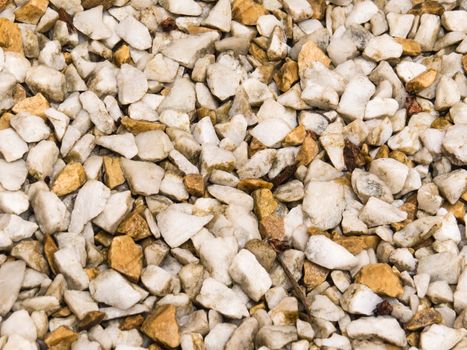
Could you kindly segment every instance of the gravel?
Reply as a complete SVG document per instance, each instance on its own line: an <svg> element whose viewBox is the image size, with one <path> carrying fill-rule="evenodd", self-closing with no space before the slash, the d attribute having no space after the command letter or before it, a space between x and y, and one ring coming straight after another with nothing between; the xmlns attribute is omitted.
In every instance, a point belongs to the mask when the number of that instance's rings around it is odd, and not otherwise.
<svg viewBox="0 0 467 350"><path fill-rule="evenodd" d="M467 214L467 1L232 0L0 0L0 350L58 349L67 350L249 349L268 350L362 349L457 350L467 349Z"/></svg>

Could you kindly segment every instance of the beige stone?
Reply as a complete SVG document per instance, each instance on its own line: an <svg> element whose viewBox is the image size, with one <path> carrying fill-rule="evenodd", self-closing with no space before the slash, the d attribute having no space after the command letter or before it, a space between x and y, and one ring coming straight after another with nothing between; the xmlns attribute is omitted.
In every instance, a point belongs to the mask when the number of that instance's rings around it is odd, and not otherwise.
<svg viewBox="0 0 467 350"><path fill-rule="evenodd" d="M406 88L409 93L417 93L427 88L433 84L436 78L437 74L436 70L432 69L428 69L428 70L420 74L411 80L406 84Z"/></svg>
<svg viewBox="0 0 467 350"><path fill-rule="evenodd" d="M87 313L86 314L83 319L78 322L77 327L79 331L83 330L87 330L101 323L103 319L104 319L106 315L104 312L98 311L91 311Z"/></svg>
<svg viewBox="0 0 467 350"><path fill-rule="evenodd" d="M444 7L437 1L431 0L427 0L429 1L422 1L421 3L414 5L410 11L409 9L409 14L419 15L426 14L431 14L441 16L444 12Z"/></svg>
<svg viewBox="0 0 467 350"><path fill-rule="evenodd" d="M104 9L108 9L109 8L113 5L114 1L115 0L82 0L81 3L84 9L87 9L101 5L103 5Z"/></svg>
<svg viewBox="0 0 467 350"><path fill-rule="evenodd" d="M134 241L129 235L115 237L113 240L108 253L109 266L127 277L133 282L137 282L140 277L142 269L142 248L137 244Z"/></svg>
<svg viewBox="0 0 467 350"><path fill-rule="evenodd" d="M282 241L285 236L284 219L277 215L273 214L266 217L260 220L259 225L259 230L262 238L265 239Z"/></svg>
<svg viewBox="0 0 467 350"><path fill-rule="evenodd" d="M121 166L120 162L120 158L115 157L103 156L103 162L105 174L104 179L106 184L110 189L114 189L125 182L125 180Z"/></svg>
<svg viewBox="0 0 467 350"><path fill-rule="evenodd" d="M296 158L296 162L300 165L305 165L305 166L309 165L319 152L319 148L318 144L312 136L308 133L304 139L304 140L300 148Z"/></svg>
<svg viewBox="0 0 467 350"><path fill-rule="evenodd" d="M275 260L277 255L271 245L266 242L262 240L256 239L248 241L245 245L245 249L249 250L256 258L261 265L269 272L273 266Z"/></svg>
<svg viewBox="0 0 467 350"><path fill-rule="evenodd" d="M5 129L10 128L10 120L13 115L13 114L6 112L5 114L4 112L0 118L0 130L4 130Z"/></svg>
<svg viewBox="0 0 467 350"><path fill-rule="evenodd" d="M180 345L180 333L178 324L176 318L176 309L174 305L164 305L156 310L155 312L147 316L141 327L141 331L153 340L165 346L175 348Z"/></svg>
<svg viewBox="0 0 467 350"><path fill-rule="evenodd" d="M61 326L48 334L47 334L44 340L49 349L60 350L67 350L71 349L72 343L78 339L78 334L66 326Z"/></svg>
<svg viewBox="0 0 467 350"><path fill-rule="evenodd" d="M81 163L69 163L60 172L57 176L52 185L51 190L58 196L64 196L75 191L81 187L86 181L86 176L84 168Z"/></svg>
<svg viewBox="0 0 467 350"><path fill-rule="evenodd" d="M363 267L358 274L355 280L356 283L360 283L366 285L376 293L392 297L396 297L403 293L403 288L400 279L387 263L377 263L375 264L370 264Z"/></svg>
<svg viewBox="0 0 467 350"><path fill-rule="evenodd" d="M276 84L280 91L285 92L289 90L294 83L298 81L299 78L298 73L298 66L297 62L287 58L286 61L275 74L273 78Z"/></svg>
<svg viewBox="0 0 467 350"><path fill-rule="evenodd" d="M124 64L130 64L131 62L131 57L129 47L129 46L125 44L116 50L113 56L115 62L117 66L120 66Z"/></svg>
<svg viewBox="0 0 467 350"><path fill-rule="evenodd" d="M395 39L398 43L402 45L403 51L403 55L412 56L417 56L421 54L422 50L421 44L412 39L400 38L395 38Z"/></svg>
<svg viewBox="0 0 467 350"><path fill-rule="evenodd" d="M330 58L311 40L308 40L302 47L299 54L298 59L298 64L299 74L302 75L305 71L308 68L315 62L319 62L328 67L330 66L331 62Z"/></svg>
<svg viewBox="0 0 467 350"><path fill-rule="evenodd" d="M406 324L406 329L412 331L420 329L429 326L433 324L437 324L442 323L443 319L442 315L436 310L432 308L427 308L417 311L415 314Z"/></svg>
<svg viewBox="0 0 467 350"><path fill-rule="evenodd" d="M23 53L23 46L21 33L18 25L5 18L0 18L0 47L6 51L10 51L14 52Z"/></svg>
<svg viewBox="0 0 467 350"><path fill-rule="evenodd" d="M49 2L48 0L29 0L22 6L15 11L15 17L16 21L31 24L37 24L40 19L44 14L47 9Z"/></svg>
<svg viewBox="0 0 467 350"><path fill-rule="evenodd" d="M144 317L143 316L139 314L140 315L134 315L126 317L122 321L119 326L119 329L123 331L134 329L138 329L144 321Z"/></svg>
<svg viewBox="0 0 467 350"><path fill-rule="evenodd" d="M290 132L285 138L282 142L282 143L284 147L301 145L304 141L307 134L306 131L305 127L303 125L299 125Z"/></svg>
<svg viewBox="0 0 467 350"><path fill-rule="evenodd" d="M121 234L125 234L131 236L134 240L138 240L146 238L151 236L151 231L150 233L149 227L146 221L141 214L145 207L140 207L135 210L131 213L120 223L116 231Z"/></svg>
<svg viewBox="0 0 467 350"><path fill-rule="evenodd" d="M234 0L232 4L232 16L234 20L238 21L243 24L248 25L256 25L258 18L263 15L267 14L267 10L263 6L256 2L252 0Z"/></svg>
<svg viewBox="0 0 467 350"><path fill-rule="evenodd" d="M244 178L246 179L241 179L237 185L237 188L243 191L247 192L251 192L260 189L272 189L273 185L272 183L261 179L253 178Z"/></svg>
<svg viewBox="0 0 467 350"><path fill-rule="evenodd" d="M184 184L187 191L190 195L198 197L202 197L204 195L205 191L205 184L203 176L199 174L188 174L190 175L186 175L183 179Z"/></svg>
<svg viewBox="0 0 467 350"><path fill-rule="evenodd" d="M325 281L329 273L329 270L314 263L309 261L305 259L303 267L303 282L306 288L310 290L315 288Z"/></svg>
<svg viewBox="0 0 467 350"><path fill-rule="evenodd" d="M9 2L9 0L0 0L0 11L4 11L3 10L7 5Z"/></svg>
<svg viewBox="0 0 467 350"><path fill-rule="evenodd" d="M126 116L121 119L121 125L126 129L133 134L138 134L146 131L157 130L165 130L165 125L160 123L140 120L135 120Z"/></svg>
<svg viewBox="0 0 467 350"><path fill-rule="evenodd" d="M331 237L335 242L341 245L347 249L351 253L355 255L359 254L364 250L371 248L375 250L377 247L380 240L378 236L374 235L352 236L343 236L337 233L333 233Z"/></svg>
<svg viewBox="0 0 467 350"><path fill-rule="evenodd" d="M33 114L41 117L45 119L45 112L50 106L50 105L46 98L40 93L39 93L34 96L26 98L15 104L12 109L14 113L19 114L17 113L25 112Z"/></svg>
<svg viewBox="0 0 467 350"><path fill-rule="evenodd" d="M259 219L261 220L271 215L277 210L278 204L274 197L272 193L269 189L260 189L253 192L252 196L254 200L254 210Z"/></svg>
<svg viewBox="0 0 467 350"><path fill-rule="evenodd" d="M52 237L51 235L47 234L44 236L43 245L44 255L52 271L55 275L58 271L54 258L54 254L58 251L58 247L55 241Z"/></svg>

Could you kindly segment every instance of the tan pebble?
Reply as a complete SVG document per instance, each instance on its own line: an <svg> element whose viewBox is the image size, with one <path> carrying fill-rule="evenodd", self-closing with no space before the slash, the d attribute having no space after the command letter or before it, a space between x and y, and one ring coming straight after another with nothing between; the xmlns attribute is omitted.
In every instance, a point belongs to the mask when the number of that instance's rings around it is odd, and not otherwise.
<svg viewBox="0 0 467 350"><path fill-rule="evenodd" d="M140 277L142 269L142 248L137 244L134 241L129 235L115 237L112 241L112 243L108 252L108 256L109 266L127 277L133 282L137 282Z"/></svg>
<svg viewBox="0 0 467 350"><path fill-rule="evenodd" d="M190 195L198 197L202 197L204 195L205 189L205 184L203 176L199 174L190 174L185 176L184 176L183 180L185 187L187 191Z"/></svg>
<svg viewBox="0 0 467 350"><path fill-rule="evenodd" d="M105 173L104 180L105 178L105 183L110 189L114 189L125 182L125 180L121 166L120 162L120 158L114 157L104 156L103 161Z"/></svg>
<svg viewBox="0 0 467 350"><path fill-rule="evenodd" d="M428 69L428 70L420 74L411 80L406 84L406 88L409 93L417 93L427 88L433 84L436 78L437 74L436 70L432 69Z"/></svg>
<svg viewBox="0 0 467 350"><path fill-rule="evenodd" d="M180 344L180 332L176 317L176 309L174 305L163 305L154 312L148 315L141 327L141 331L153 340L171 348L177 348Z"/></svg>
<svg viewBox="0 0 467 350"><path fill-rule="evenodd" d="M76 341L78 337L78 334L66 326L61 326L48 334L47 334L44 340L49 349L54 349L67 350L71 349L72 343Z"/></svg>
<svg viewBox="0 0 467 350"><path fill-rule="evenodd" d="M355 280L356 283L360 283L366 285L376 293L392 297L397 297L403 293L403 288L399 278L387 263L377 263L375 264L370 264L362 267Z"/></svg>
<svg viewBox="0 0 467 350"><path fill-rule="evenodd" d="M29 0L22 6L15 11L15 17L16 21L31 24L37 24L46 11L48 6L49 2L48 0Z"/></svg>
<svg viewBox="0 0 467 350"><path fill-rule="evenodd" d="M86 176L84 168L81 163L68 163L65 167L57 176L52 185L51 190L58 196L64 196L75 191L81 187L86 181Z"/></svg>
<svg viewBox="0 0 467 350"><path fill-rule="evenodd" d="M238 21L243 24L248 25L256 25L257 21L259 17L268 13L264 7L258 3L252 0L234 0L232 4L232 16L234 20Z"/></svg>
<svg viewBox="0 0 467 350"><path fill-rule="evenodd" d="M0 18L0 47L6 51L10 51L14 52L23 53L23 46L21 32L17 24L12 22L5 18Z"/></svg>
<svg viewBox="0 0 467 350"><path fill-rule="evenodd" d="M13 112L17 114L23 112L27 112L41 117L45 119L45 112L50 106L50 105L46 98L40 93L39 93L34 96L26 98L22 100L15 104L12 108Z"/></svg>

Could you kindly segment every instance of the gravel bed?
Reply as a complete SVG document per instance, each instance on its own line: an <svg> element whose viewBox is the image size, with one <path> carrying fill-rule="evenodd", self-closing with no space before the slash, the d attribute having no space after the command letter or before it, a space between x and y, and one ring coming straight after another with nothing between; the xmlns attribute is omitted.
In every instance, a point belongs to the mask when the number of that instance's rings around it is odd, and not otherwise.
<svg viewBox="0 0 467 350"><path fill-rule="evenodd" d="M0 0L0 350L281 350L467 350L467 76L467 0Z"/></svg>

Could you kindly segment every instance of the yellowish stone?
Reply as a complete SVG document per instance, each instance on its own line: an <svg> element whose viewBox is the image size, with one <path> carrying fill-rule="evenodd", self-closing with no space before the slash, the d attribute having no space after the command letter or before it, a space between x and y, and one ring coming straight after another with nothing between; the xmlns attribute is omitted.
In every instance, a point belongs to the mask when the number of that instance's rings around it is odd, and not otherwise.
<svg viewBox="0 0 467 350"><path fill-rule="evenodd" d="M274 76L274 80L276 84L280 91L285 92L289 90L294 83L298 81L299 77L298 72L298 66L297 62L287 58L285 63L279 69Z"/></svg>
<svg viewBox="0 0 467 350"><path fill-rule="evenodd" d="M300 145L304 142L306 135L306 130L304 126L303 125L299 125L290 132L285 138L282 143L284 147L291 146L296 146Z"/></svg>
<svg viewBox="0 0 467 350"><path fill-rule="evenodd" d="M43 248L45 257L51 269L54 274L58 272L57 266L56 266L54 258L54 254L58 251L58 247L55 241L52 237L51 235L47 234L44 237L43 244Z"/></svg>
<svg viewBox="0 0 467 350"><path fill-rule="evenodd" d="M369 264L362 267L355 280L356 283L360 283L366 285L376 293L392 297L397 297L403 293L403 289L402 284L399 278L389 265L384 263L378 263L374 264Z"/></svg>
<svg viewBox="0 0 467 350"><path fill-rule="evenodd" d="M251 192L260 189L272 189L273 185L272 183L261 179L253 178L246 178L240 180L237 186L237 188L243 191L247 192Z"/></svg>
<svg viewBox="0 0 467 350"><path fill-rule="evenodd" d="M174 305L164 305L156 310L155 312L148 315L141 327L141 331L153 340L165 346L175 348L180 345L180 332L176 317L176 309Z"/></svg>
<svg viewBox="0 0 467 350"><path fill-rule="evenodd" d="M132 237L133 239L138 240L146 238L151 236L151 231L150 233L149 227L146 221L141 214L141 209L145 209L142 207L135 210L126 218L120 223L116 231L121 234L126 234Z"/></svg>
<svg viewBox="0 0 467 350"><path fill-rule="evenodd" d="M10 51L14 52L23 53L23 46L21 32L17 24L12 22L5 18L0 18L0 47L6 51Z"/></svg>
<svg viewBox="0 0 467 350"><path fill-rule="evenodd" d="M140 314L138 315L129 316L123 319L119 326L119 329L124 331L134 329L136 329L140 327L144 320L144 317Z"/></svg>
<svg viewBox="0 0 467 350"><path fill-rule="evenodd" d="M143 255L141 246L135 243L133 239L127 235L122 236L118 236L113 239L108 254L109 266L127 277L133 282L137 282L140 277L142 269L142 259Z"/></svg>
<svg viewBox="0 0 467 350"><path fill-rule="evenodd" d="M45 119L45 112L50 106L50 105L46 98L40 93L39 93L34 96L26 98L15 104L12 109L14 113L19 114L17 113L25 112L30 113L34 115L39 116Z"/></svg>
<svg viewBox="0 0 467 350"><path fill-rule="evenodd" d="M263 6L256 2L252 0L234 0L232 4L232 16L234 20L238 21L243 24L248 25L256 25L257 21L259 17L268 13L268 12Z"/></svg>
<svg viewBox="0 0 467 350"><path fill-rule="evenodd" d="M452 125L447 118L443 117L439 117L441 118L437 118L432 122L431 126L432 128L444 130Z"/></svg>
<svg viewBox="0 0 467 350"><path fill-rule="evenodd" d="M320 62L327 67L329 67L331 63L330 59L312 40L308 40L302 47L299 53L298 62L299 74L302 75L305 71L308 68L315 62Z"/></svg>
<svg viewBox="0 0 467 350"><path fill-rule="evenodd" d="M121 120L121 125L126 129L133 134L138 134L142 132L154 130L165 130L165 125L160 123L132 119L126 116L124 116Z"/></svg>
<svg viewBox="0 0 467 350"><path fill-rule="evenodd" d="M126 63L127 64L131 63L131 57L129 47L129 46L125 44L116 50L113 56L115 62L117 66L120 66Z"/></svg>
<svg viewBox="0 0 467 350"><path fill-rule="evenodd" d="M260 189L253 192L252 196L254 200L254 210L256 214L260 220L267 217L271 215L277 210L278 204L272 193L269 189Z"/></svg>
<svg viewBox="0 0 467 350"><path fill-rule="evenodd" d="M351 253L355 255L360 253L364 250L371 248L376 249L380 239L378 236L374 235L352 236L343 236L336 233L331 236L334 241L347 249Z"/></svg>
<svg viewBox="0 0 467 350"><path fill-rule="evenodd" d="M86 181L86 176L84 168L81 163L68 163L60 172L57 176L52 185L51 190L58 196L64 196L75 191L81 187Z"/></svg>
<svg viewBox="0 0 467 350"><path fill-rule="evenodd" d="M121 170L120 158L114 157L104 156L103 161L105 173L105 177L104 177L106 185L111 189L113 189L117 187L125 182L125 180L122 169Z"/></svg>
<svg viewBox="0 0 467 350"><path fill-rule="evenodd" d="M314 263L310 261L305 259L303 267L303 282L306 287L310 290L315 288L325 281L329 273L329 270Z"/></svg>
<svg viewBox="0 0 467 350"><path fill-rule="evenodd" d="M443 320L442 315L436 310L432 308L428 308L417 311L416 313L412 318L406 325L406 330L412 331L420 329L429 326L433 324L440 324Z"/></svg>
<svg viewBox="0 0 467 350"><path fill-rule="evenodd" d="M190 175L186 175L183 179L185 187L187 191L190 195L198 197L202 197L204 195L205 191L205 184L203 176L199 174L188 174Z"/></svg>
<svg viewBox="0 0 467 350"><path fill-rule="evenodd" d="M0 0L0 11L4 11L3 10L7 5L9 2L9 0Z"/></svg>
<svg viewBox="0 0 467 350"><path fill-rule="evenodd" d="M409 93L417 93L431 86L434 82L436 78L437 74L436 70L432 69L428 69L428 70L420 74L411 80L406 84L406 88Z"/></svg>
<svg viewBox="0 0 467 350"><path fill-rule="evenodd" d="M402 45L403 51L403 55L412 56L417 56L421 54L422 50L421 44L412 39L400 38L395 37L395 39L398 43Z"/></svg>
<svg viewBox="0 0 467 350"><path fill-rule="evenodd" d="M424 1L419 3L412 7L412 9L407 13L417 15L427 14L431 14L441 16L444 12L444 7L437 1L431 0L427 0L429 1Z"/></svg>
<svg viewBox="0 0 467 350"><path fill-rule="evenodd" d="M272 214L260 220L259 225L259 229L262 239L269 239L281 241L284 240L285 236L284 219L276 214Z"/></svg>
<svg viewBox="0 0 467 350"><path fill-rule="evenodd" d="M10 120L13 115L13 114L6 112L5 114L4 112L0 118L0 130L1 130L5 129L10 128Z"/></svg>
<svg viewBox="0 0 467 350"><path fill-rule="evenodd" d="M305 165L305 166L309 165L319 152L319 148L318 144L310 134L307 134L300 148L296 158L296 162L300 165Z"/></svg>
<svg viewBox="0 0 467 350"><path fill-rule="evenodd" d="M87 330L99 324L104 319L106 315L104 312L98 311L91 311L87 313L86 314L83 319L78 322L77 327L78 330Z"/></svg>
<svg viewBox="0 0 467 350"><path fill-rule="evenodd" d="M15 11L15 17L16 21L31 24L37 24L47 9L49 2L48 0L29 0L22 6Z"/></svg>
<svg viewBox="0 0 467 350"><path fill-rule="evenodd" d="M58 350L67 350L71 349L72 343L78 339L78 334L66 326L61 326L48 334L47 334L44 340L45 344L47 345L49 349Z"/></svg>

